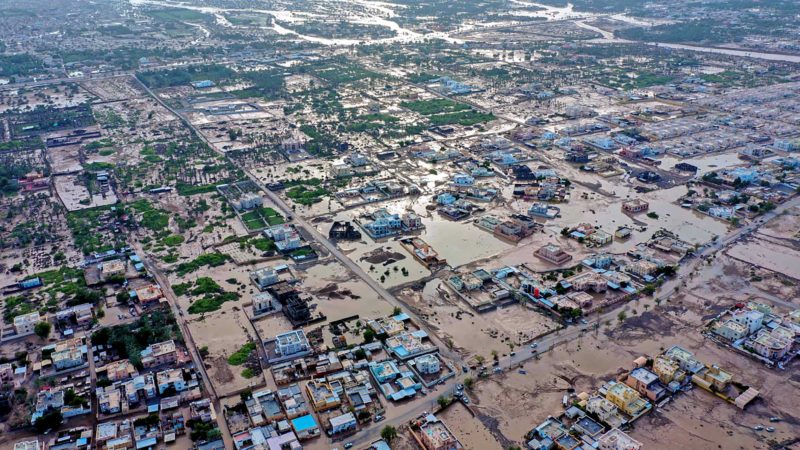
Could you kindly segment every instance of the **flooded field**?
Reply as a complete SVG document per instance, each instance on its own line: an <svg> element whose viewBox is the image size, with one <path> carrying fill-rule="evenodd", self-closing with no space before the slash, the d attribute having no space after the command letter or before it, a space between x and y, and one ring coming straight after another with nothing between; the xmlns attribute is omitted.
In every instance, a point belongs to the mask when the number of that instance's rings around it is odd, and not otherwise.
<svg viewBox="0 0 800 450"><path fill-rule="evenodd" d="M792 248L775 241L769 238L759 238L757 237L736 245L729 249L727 253L731 256L746 262L777 272L785 274L790 277L800 281L800 252Z"/></svg>
<svg viewBox="0 0 800 450"><path fill-rule="evenodd" d="M250 339L257 341L257 336L240 305L233 303L226 303L219 311L206 315L202 318L192 320L188 322L189 328L193 338L198 348L207 347L209 354L204 360L210 377L218 395L223 396L234 394L250 386L256 386L264 383L264 377L260 374L252 378L247 378L242 375L243 366L233 366L228 363L227 358L241 348L242 345Z"/></svg>
<svg viewBox="0 0 800 450"><path fill-rule="evenodd" d="M474 417L466 407L458 401L437 416L446 423L451 432L455 435L465 448L473 449L498 450L504 449L481 422L478 418Z"/></svg>
<svg viewBox="0 0 800 450"><path fill-rule="evenodd" d="M557 322L541 313L521 304L513 304L482 313L478 313L456 297L443 285L441 280L436 279L427 283L421 292L415 292L410 289L405 289L398 295L420 314L443 338L468 359L478 356L489 359L493 353L506 354L516 346L522 345L534 338L560 327Z"/></svg>

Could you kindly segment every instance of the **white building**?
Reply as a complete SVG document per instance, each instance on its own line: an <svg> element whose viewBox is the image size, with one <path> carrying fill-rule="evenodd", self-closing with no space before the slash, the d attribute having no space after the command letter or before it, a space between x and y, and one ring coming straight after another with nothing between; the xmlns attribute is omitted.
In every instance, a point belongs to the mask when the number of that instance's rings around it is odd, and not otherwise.
<svg viewBox="0 0 800 450"><path fill-rule="evenodd" d="M736 341L748 335L748 326L738 323L733 320L727 320L727 321L720 323L713 329L713 333L731 341Z"/></svg>
<svg viewBox="0 0 800 450"><path fill-rule="evenodd" d="M263 292L258 294L253 297L253 311L255 315L257 315L269 312L278 310L280 307L280 303L275 299L273 295L268 292Z"/></svg>
<svg viewBox="0 0 800 450"><path fill-rule="evenodd" d="M248 210L263 206L263 198L259 195L255 193L246 193L237 199L233 201L233 206L238 210Z"/></svg>
<svg viewBox="0 0 800 450"><path fill-rule="evenodd" d="M429 354L418 357L414 360L417 371L422 374L429 375L435 374L441 372L441 364L439 358L434 354Z"/></svg>
<svg viewBox="0 0 800 450"><path fill-rule="evenodd" d="M732 320L736 323L746 326L748 330L747 334L752 334L758 331L762 326L764 315L762 312L754 310L740 310L742 311L737 311L732 314Z"/></svg>
<svg viewBox="0 0 800 450"><path fill-rule="evenodd" d="M35 311L28 314L21 315L14 318L14 326L16 334L20 336L30 334L34 332L35 325L41 321L40 314Z"/></svg>
<svg viewBox="0 0 800 450"><path fill-rule="evenodd" d="M295 330L275 336L276 337L276 352L279 356L284 357L303 354L310 351L310 345L303 330Z"/></svg>
<svg viewBox="0 0 800 450"><path fill-rule="evenodd" d="M250 278L253 283L261 290L265 289L270 286L280 281L279 274L275 269L271 268L262 268L254 271L250 273Z"/></svg>
<svg viewBox="0 0 800 450"><path fill-rule="evenodd" d="M15 443L13 450L39 450L42 448L38 440L31 440L29 441L22 441Z"/></svg>

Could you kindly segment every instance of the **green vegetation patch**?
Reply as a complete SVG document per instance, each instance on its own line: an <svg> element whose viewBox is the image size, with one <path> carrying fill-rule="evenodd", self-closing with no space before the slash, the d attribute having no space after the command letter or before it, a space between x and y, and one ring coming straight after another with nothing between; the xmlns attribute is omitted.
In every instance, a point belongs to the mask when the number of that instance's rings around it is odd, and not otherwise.
<svg viewBox="0 0 800 450"><path fill-rule="evenodd" d="M104 206L72 212L67 213L67 223L72 233L75 246L85 254L89 254L95 252L102 252L115 248L115 242L110 242L108 238L103 234L98 232L98 228L103 224L101 220L108 214L115 214L119 215L124 214L124 210L119 208L115 211L111 211L111 206Z"/></svg>
<svg viewBox="0 0 800 450"><path fill-rule="evenodd" d="M184 196L190 196L199 194L203 194L215 191L217 185L193 185L186 183L178 182L176 185L176 189L179 195Z"/></svg>
<svg viewBox="0 0 800 450"><path fill-rule="evenodd" d="M164 230L168 227L169 221L169 215L162 210L155 208L148 200L142 199L130 204L131 208L141 214L140 225L152 231L156 232Z"/></svg>
<svg viewBox="0 0 800 450"><path fill-rule="evenodd" d="M495 116L490 113L483 113L478 111L471 110L431 116L429 118L431 124L436 126L456 124L463 126L470 126L494 120Z"/></svg>
<svg viewBox="0 0 800 450"><path fill-rule="evenodd" d="M289 188L286 192L287 197L291 199L295 202L302 205L309 206L322 201L322 197L326 196L330 194L328 190L322 187L314 187L310 188L304 185Z"/></svg>
<svg viewBox="0 0 800 450"><path fill-rule="evenodd" d="M198 314L210 312L218 310L225 302L238 300L240 297L238 293L225 291L219 284L209 277L200 277L196 281L178 284L172 286L174 292L178 295L186 295L192 297L203 297L193 301L187 311L191 314Z"/></svg>
<svg viewBox="0 0 800 450"><path fill-rule="evenodd" d="M213 65L191 66L166 70L143 72L137 73L137 77L146 85L151 88L155 89L187 85L195 81L210 80L218 84L228 79L232 79L236 76L236 72L229 68L223 65L211 64Z"/></svg>
<svg viewBox="0 0 800 450"><path fill-rule="evenodd" d="M241 215L241 218L245 225L250 230L258 230L270 226L281 224L285 222L283 217L276 211L272 208L268 207L260 207Z"/></svg>
<svg viewBox="0 0 800 450"><path fill-rule="evenodd" d="M472 109L469 105L446 99L432 99L430 100L424 100L401 102L400 106L411 110L420 114L429 116L430 115L448 113L452 113Z"/></svg>
<svg viewBox="0 0 800 450"><path fill-rule="evenodd" d="M41 60L27 53L26 54L6 55L0 55L0 76L6 77L25 76L43 70L43 65Z"/></svg>
<svg viewBox="0 0 800 450"><path fill-rule="evenodd" d="M213 267L221 266L230 259L230 256L219 252L212 253L205 253L200 255L192 261L179 264L175 271L180 277L195 271L204 266Z"/></svg>
<svg viewBox="0 0 800 450"><path fill-rule="evenodd" d="M3 303L4 304L3 319L7 324L12 324L15 317L33 312L37 309L29 300L22 296L12 296L5 299Z"/></svg>
<svg viewBox="0 0 800 450"><path fill-rule="evenodd" d="M235 301L239 299L239 295L233 292L227 292L212 296L208 296L193 302L188 309L189 314L201 314L219 310L224 303L230 301Z"/></svg>
<svg viewBox="0 0 800 450"><path fill-rule="evenodd" d="M162 239L162 243L167 246L174 247L178 246L184 242L185 238L181 235L171 235Z"/></svg>
<svg viewBox="0 0 800 450"><path fill-rule="evenodd" d="M183 343L183 337L172 313L166 311L156 311L142 315L136 322L129 324L123 324L98 330L92 336L92 345L109 345L119 354L120 358L128 358L136 367L141 368L141 351L151 344L171 340Z"/></svg>
<svg viewBox="0 0 800 450"><path fill-rule="evenodd" d="M148 14L153 17L165 21L188 22L202 22L210 19L209 15L196 11L188 9L176 8L165 8L149 11Z"/></svg>
<svg viewBox="0 0 800 450"><path fill-rule="evenodd" d="M239 349L228 358L228 364L236 366L241 365L245 363L252 352L256 350L256 344L252 342L248 342Z"/></svg>

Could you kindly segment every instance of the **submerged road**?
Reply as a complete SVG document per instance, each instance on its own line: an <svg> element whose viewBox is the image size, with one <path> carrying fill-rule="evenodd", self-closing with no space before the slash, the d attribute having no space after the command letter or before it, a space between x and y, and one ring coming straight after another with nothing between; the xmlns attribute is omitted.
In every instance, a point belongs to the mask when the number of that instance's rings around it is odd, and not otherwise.
<svg viewBox="0 0 800 450"><path fill-rule="evenodd" d="M214 407L218 415L222 415L221 403L214 386L211 382L206 370L202 359L188 327L188 324L178 303L177 298L163 270L148 257L140 243L135 241L130 243L139 257L149 273L151 273L160 287L181 330L187 348L194 364L201 376L204 385L211 398ZM227 449L233 447L233 440L229 429L226 422L222 420L219 425L222 439Z"/></svg>
<svg viewBox="0 0 800 450"><path fill-rule="evenodd" d="M462 383L469 376L476 377L475 373L462 373L460 367L463 363L462 356L449 348L438 336L427 327L426 323L378 282L365 273L362 268L341 252L338 247L302 217L296 216L289 205L278 195L267 188L264 183L249 171L245 170L247 177L259 186L286 217L293 217L293 223L320 244L335 258L369 286L379 296L393 306L400 307L425 331L439 348L441 354L455 362L457 375L431 390L428 398L393 408L392 416L381 422L368 425L349 439L342 440L362 446L378 438L381 429L387 425L400 426L428 411L435 409L437 394L450 394L458 383ZM789 208L800 205L800 197L795 197L750 224L740 227L700 248L695 255L681 265L674 277L666 281L658 290L655 299L666 300L675 294L675 289L681 285L684 279L709 257L751 233ZM535 347L530 345L518 347L515 353L498 359L497 373L515 369L527 361L559 345L575 339L607 321L613 321L628 302L616 306L581 325L557 331L538 340ZM196 135L213 149L212 145L194 125L164 102L148 88L142 84L146 92L160 104L182 120ZM441 97L449 98L445 95L437 94Z"/></svg>
<svg viewBox="0 0 800 450"><path fill-rule="evenodd" d="M378 438L381 429L386 425L401 426L426 411L430 411L437 403L434 391L450 392L468 376L460 371L465 362L459 353L451 349L428 327L426 323L378 282L365 273L362 268L341 252L338 247L303 218L296 215L288 204L279 196L267 188L264 183L248 170L243 170L248 178L262 189L285 217L291 217L295 226L304 231L327 250L336 259L370 287L380 297L393 306L402 308L429 337L439 349L440 354L454 362L457 375L431 390L428 399L419 401L395 408L392 415L384 421L368 425L348 441L361 445ZM177 301L166 277L156 265L145 262L146 267L154 273L158 282L162 285L185 335L190 337L185 319L177 307ZM181 120L205 143L214 150L212 145L199 130L184 117L164 102L144 84L139 82L148 95ZM211 388L215 406L220 414L220 403L204 369L201 365L204 380ZM228 428L223 418L221 425L226 443L232 442ZM191 348L193 359L197 354L197 359L202 363L194 343L187 338L187 346ZM216 152L222 156L227 157L223 152ZM137 252L143 250L137 247Z"/></svg>
<svg viewBox="0 0 800 450"><path fill-rule="evenodd" d="M711 242L700 248L695 255L681 264L675 276L667 280L657 291L655 298L661 301L669 300L683 283L685 279L710 257L741 239L746 237L763 225L777 217L790 208L800 206L800 197L794 197L749 224L736 229L726 235ZM592 320L586 319L587 323L580 326L575 326L555 332L539 340L536 349L526 346L518 349L515 355L501 358L499 367L504 371L517 366L545 351L551 350L555 346L568 342L593 329L600 326L605 322L615 320L620 312L629 302L625 302L618 305L598 316L593 316Z"/></svg>
<svg viewBox="0 0 800 450"><path fill-rule="evenodd" d="M295 226L304 231L323 247L335 258L355 275L366 283L379 296L393 306L402 308L416 323L422 329L427 332L431 339L439 348L442 355L461 365L463 361L460 354L451 350L426 326L425 322L379 283L363 271L364 270L340 251L336 245L323 235L311 224L303 218L295 214L290 206L279 196L267 188L265 184L249 170L243 170L249 179L261 188L282 213L286 217L291 217ZM184 122L201 140L220 155L227 158L224 152L218 151L206 137L190 122L178 112L164 102L140 81L140 84L147 93L162 106Z"/></svg>

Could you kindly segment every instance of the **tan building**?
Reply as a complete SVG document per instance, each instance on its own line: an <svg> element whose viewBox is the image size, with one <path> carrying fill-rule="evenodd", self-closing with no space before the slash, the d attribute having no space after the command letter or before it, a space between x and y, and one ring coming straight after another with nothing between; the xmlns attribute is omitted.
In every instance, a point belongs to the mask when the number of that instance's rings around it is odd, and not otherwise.
<svg viewBox="0 0 800 450"><path fill-rule="evenodd" d="M9 383L13 380L14 369L11 363L0 364L0 383L4 384Z"/></svg>
<svg viewBox="0 0 800 450"><path fill-rule="evenodd" d="M753 349L761 356L773 360L778 360L784 358L791 349L794 343L794 332L788 328L781 326L771 331L761 330L756 338L753 342Z"/></svg>
<svg viewBox="0 0 800 450"><path fill-rule="evenodd" d="M560 247L552 244L548 244L536 250L535 255L553 264L557 265L561 265L571 260L572 256L563 251Z"/></svg>
<svg viewBox="0 0 800 450"><path fill-rule="evenodd" d="M176 346L173 340L152 344L148 348L141 352L142 364L145 368L149 368L177 362L177 351Z"/></svg>
<svg viewBox="0 0 800 450"><path fill-rule="evenodd" d="M598 440L600 450L639 450L643 448L643 444L630 437L629 435L616 428L615 428L602 435Z"/></svg>
<svg viewBox="0 0 800 450"><path fill-rule="evenodd" d="M725 390L733 379L731 374L714 365L703 370L692 376L692 382L706 389L721 392Z"/></svg>
<svg viewBox="0 0 800 450"><path fill-rule="evenodd" d="M329 383L323 380L313 379L306 384L306 390L313 409L318 412L338 407L341 405L341 399Z"/></svg>
<svg viewBox="0 0 800 450"><path fill-rule="evenodd" d="M159 286L155 284L151 284L137 289L134 291L139 302L143 306L147 307L158 303L163 296L162 291Z"/></svg>
<svg viewBox="0 0 800 450"><path fill-rule="evenodd" d="M126 266L124 260L111 260L111 261L102 262L100 270L103 279L107 279L113 276L120 275L124 275L126 270Z"/></svg>
<svg viewBox="0 0 800 450"><path fill-rule="evenodd" d="M106 377L111 381L119 381L134 377L138 375L138 372L132 363L129 360L125 359L112 362L106 365L104 368L98 369L98 372L105 371L106 373Z"/></svg>
<svg viewBox="0 0 800 450"><path fill-rule="evenodd" d="M633 214L647 211L649 208L649 203L640 199L634 199L623 202L622 207L623 211L629 213Z"/></svg>
<svg viewBox="0 0 800 450"><path fill-rule="evenodd" d="M425 424L420 427L421 440L426 450L456 450L462 447L460 443L445 425L444 423L431 415Z"/></svg>
<svg viewBox="0 0 800 450"><path fill-rule="evenodd" d="M680 368L680 364L677 362L665 357L659 356L654 360L653 367L653 371L663 383L667 384L673 381L681 382L686 376L685 372Z"/></svg>
<svg viewBox="0 0 800 450"><path fill-rule="evenodd" d="M649 261L643 260L638 260L626 266L626 271L631 274L641 277L652 275L658 270L658 266L654 263Z"/></svg>
<svg viewBox="0 0 800 450"><path fill-rule="evenodd" d="M736 341L748 335L748 328L747 326L736 322L732 320L727 320L724 322L715 324L712 332L717 335L731 341Z"/></svg>

